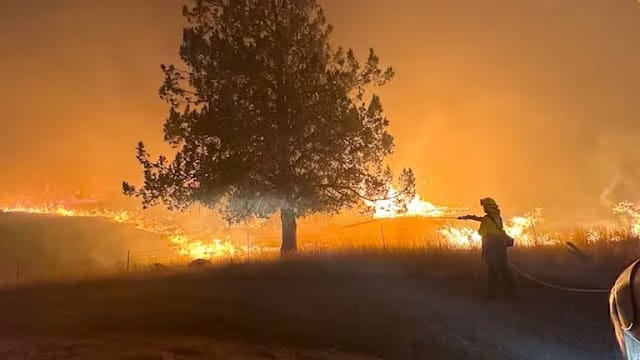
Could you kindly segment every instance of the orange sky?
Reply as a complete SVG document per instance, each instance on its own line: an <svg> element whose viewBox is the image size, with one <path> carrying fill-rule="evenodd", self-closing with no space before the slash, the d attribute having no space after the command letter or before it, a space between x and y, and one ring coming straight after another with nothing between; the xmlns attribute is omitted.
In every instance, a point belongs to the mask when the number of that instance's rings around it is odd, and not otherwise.
<svg viewBox="0 0 640 360"><path fill-rule="evenodd" d="M384 61L396 67L397 78L381 92L396 140L396 154L390 159L393 167L410 166L416 170L423 195L440 203L475 205L481 196L494 195L509 214L542 206L557 217L562 211L578 217L599 211L601 193L616 176L629 186L615 188L610 197L640 200L634 171L640 164L639 138L640 120L640 6L636 0L403 0L323 0L329 20L335 27L334 42L363 52L372 45ZM0 2L0 100L0 130L3 136L0 146L0 194L44 192L47 181L53 191L66 192L91 184L95 191L110 188L116 193L121 180L141 176L133 153L136 142L142 138L152 151L164 150L161 129L167 106L156 97L162 78L158 65L176 61L182 23L179 0L94 1L78 0L25 0Z"/></svg>

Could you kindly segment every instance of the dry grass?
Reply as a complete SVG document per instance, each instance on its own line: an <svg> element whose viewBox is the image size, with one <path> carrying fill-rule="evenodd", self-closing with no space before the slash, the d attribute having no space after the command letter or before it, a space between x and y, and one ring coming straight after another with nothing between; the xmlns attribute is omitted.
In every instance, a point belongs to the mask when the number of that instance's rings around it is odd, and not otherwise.
<svg viewBox="0 0 640 360"><path fill-rule="evenodd" d="M413 353L431 354L434 359L443 358L458 346L456 335L444 336L437 327L447 319L421 310L446 299L444 310L450 302L457 302L472 312L485 307L478 302L483 293L485 268L478 249L454 249L430 235L430 229L416 232L405 226L398 229L414 236L401 237L385 226L385 242L377 224L371 230L378 232L378 237L348 239L346 232L315 238L313 247L302 235L303 253L282 259L272 254L253 254L249 262L243 257L221 260L206 271L186 268L184 261L154 266L152 261L135 263L128 274L119 267L103 273L87 273L41 279L24 279L6 288L0 299L0 359L358 359L367 356L392 359L426 358ZM560 236L576 245L579 252L559 241L556 245L510 249L511 260L537 276L566 285L601 288L611 284L620 270L640 255L638 241L627 233L599 229L600 241L592 242L594 230L577 230ZM505 319L505 324L523 324L517 331L534 331L532 336L569 339L582 328L590 326L592 346L605 353L609 345L605 298L575 298L541 289L522 280L519 284L536 303L524 309L514 309L510 315L519 320ZM569 318L569 327L549 331L546 327L557 318ZM551 315L535 313L538 308L552 309ZM46 250L37 249L38 256L46 256ZM35 267L41 260L29 257ZM14 250L6 246L5 258ZM592 340L604 338L604 345ZM31 254L22 248L17 253ZM422 334L417 345L416 334Z"/></svg>
<svg viewBox="0 0 640 360"><path fill-rule="evenodd" d="M429 249L339 251L304 254L274 261L216 266L206 271L195 271L178 268L140 272L91 281L30 284L4 293L0 297L0 336L5 342L0 344L0 358L29 359L65 359L363 359L367 356L389 359L446 359L452 352L462 355L456 335L442 333L438 328L450 320L441 320L442 310L425 310L435 304L455 313L454 303L478 317L473 321L487 321L478 310L486 307L479 302L483 293L485 269L477 250ZM521 280L520 287L533 301L501 320L508 324L520 324L516 331L533 331L531 336L577 342L571 336L589 323L591 336L605 341L588 345L601 352L614 347L606 314L606 298L578 297L545 291ZM515 248L511 259L539 275L572 285L601 287L611 283L632 256L633 240L584 247L583 251L588 260L576 256L563 247ZM550 332L546 327L558 317L573 318L566 326ZM550 314L538 313L539 309L552 310Z"/></svg>
<svg viewBox="0 0 640 360"><path fill-rule="evenodd" d="M394 290L397 282L431 283L451 293L454 298L482 298L486 270L478 249L453 249L444 246L415 248L377 248L305 252L285 258L266 257L248 262L219 262L206 269L191 269L180 263L160 268L152 266L138 268L130 273L121 272L92 276L91 280L75 278L14 283L0 297L0 338L9 341L1 349L24 355L37 350L43 353L62 354L71 346L77 353L77 359L358 359L357 353L375 357L404 359L417 325L400 314L401 300L381 300L382 293ZM509 250L511 261L528 272L544 280L573 287L608 288L623 268L640 257L640 248L635 238L613 241L589 242L577 231L572 239L580 252L563 244ZM606 313L606 298L597 303L590 302L588 311L596 316L600 337L606 341L609 329ZM174 356L170 350L191 342L201 349L196 357ZM448 353L448 340L439 340L428 346L428 351ZM0 352L1 359L49 359L40 355L28 357L5 356ZM521 278L519 287L537 291L536 285ZM397 296L415 296L415 290L398 290ZM551 307L558 307L553 298L539 300ZM90 341L94 346L75 346L78 339ZM131 345L123 334L134 334L135 344ZM158 337L168 337L173 340L156 341ZM58 359L75 358L59 355Z"/></svg>
<svg viewBox="0 0 640 360"><path fill-rule="evenodd" d="M76 280L106 276L126 272L127 254L130 249L129 270L136 273L165 272L169 269L184 268L191 260L178 256L165 239L97 219L67 218L13 214L1 214L0 219L0 283L7 284L56 280ZM325 224L329 228L317 233L310 232L314 227L300 228L299 245L305 256L321 256L352 253L359 254L396 253L424 255L430 259L430 254L451 253L465 254L474 251L457 249L437 234L437 230L448 224L445 220L422 218L403 218L368 222L354 227ZM557 257L557 262L576 262L579 257L567 251L566 242L570 241L588 255L579 259L578 266L587 266L581 263L588 262L590 266L605 267L612 261L629 262L640 254L634 245L638 240L623 228L575 229L559 233L540 230L527 234L537 239L551 239L555 245L539 246L534 249L522 249L518 246L511 252L525 262L536 257L522 254L545 254L544 259L528 261L534 263L553 263L552 258ZM278 237L269 235L264 238L254 235L250 243L270 250L214 259L216 266L251 261L271 262L278 259L277 245Z"/></svg>

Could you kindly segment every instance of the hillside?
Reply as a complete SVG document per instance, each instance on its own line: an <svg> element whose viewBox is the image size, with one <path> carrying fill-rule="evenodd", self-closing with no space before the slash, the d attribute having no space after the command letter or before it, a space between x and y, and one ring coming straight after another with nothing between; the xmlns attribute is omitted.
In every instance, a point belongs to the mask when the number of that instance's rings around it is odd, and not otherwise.
<svg viewBox="0 0 640 360"><path fill-rule="evenodd" d="M167 245L167 241L156 235L135 229L129 226L118 224L97 218L69 218L41 215L0 213L0 282L14 281L17 277L21 280L36 280L69 276L80 276L106 272L124 271L126 265L127 251L131 250L135 254L151 249L157 252L171 252Z"/></svg>
<svg viewBox="0 0 640 360"><path fill-rule="evenodd" d="M139 276L70 284L51 284L19 289L0 295L0 357L11 359L344 359L368 358L400 359L616 359L615 341L608 319L606 294L573 294L542 288L519 279L520 300L516 302L487 303L482 297L484 284L482 266L474 253L465 254L429 256L401 255L306 258L269 264L239 265L203 272L156 276ZM65 354L52 358L48 354Z"/></svg>

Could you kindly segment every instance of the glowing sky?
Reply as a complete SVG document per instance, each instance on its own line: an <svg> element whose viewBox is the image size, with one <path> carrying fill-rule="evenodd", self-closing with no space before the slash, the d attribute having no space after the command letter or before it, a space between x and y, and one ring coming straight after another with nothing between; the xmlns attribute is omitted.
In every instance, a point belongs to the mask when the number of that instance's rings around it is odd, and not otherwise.
<svg viewBox="0 0 640 360"><path fill-rule="evenodd" d="M333 42L356 49L360 54L373 45L383 61L394 66L399 76L381 93L396 141L396 154L390 159L393 167L410 166L416 170L424 197L441 203L476 204L479 197L492 194L514 213L541 205L549 210L590 213L599 206L602 191L617 176L631 185L613 190L611 197L637 198L634 169L639 168L640 92L640 5L634 0L402 0L323 0L329 20L335 27ZM73 0L18 0L0 2L0 134L0 194L45 192L47 181L51 192L64 192L84 187L117 193L121 179L139 179L140 172L134 157L134 145L142 138L153 152L164 150L161 129L167 107L156 96L162 77L159 64L175 62L181 34L181 2L176 0L123 0L101 1Z"/></svg>

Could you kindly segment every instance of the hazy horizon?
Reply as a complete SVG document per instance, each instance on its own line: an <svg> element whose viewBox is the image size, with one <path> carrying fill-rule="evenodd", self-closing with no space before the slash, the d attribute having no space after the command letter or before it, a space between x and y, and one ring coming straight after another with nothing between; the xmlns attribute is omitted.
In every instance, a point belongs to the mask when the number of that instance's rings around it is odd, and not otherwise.
<svg viewBox="0 0 640 360"><path fill-rule="evenodd" d="M435 203L476 205L480 196L496 196L508 213L526 212L541 206L553 217L585 218L606 212L603 201L640 200L640 152L636 148L640 129L638 99L640 92L640 4L634 0L498 0L482 2L470 0L435 1L407 0L400 6L393 0L354 1L323 0L328 19L335 29L331 42L364 53L371 45L384 63L394 66L398 77L380 92L396 143L395 153L389 161L396 170L406 165L416 170L420 194ZM142 173L133 152L136 142L143 139L154 155L168 150L162 141L162 126L168 109L156 94L162 80L161 63L177 63L182 25L181 0L114 1L99 3L76 0L26 0L0 3L0 67L4 81L1 87L0 130L6 137L0 144L0 196L40 194L48 190L63 193L85 188L92 192L117 194L122 179L137 181Z"/></svg>

